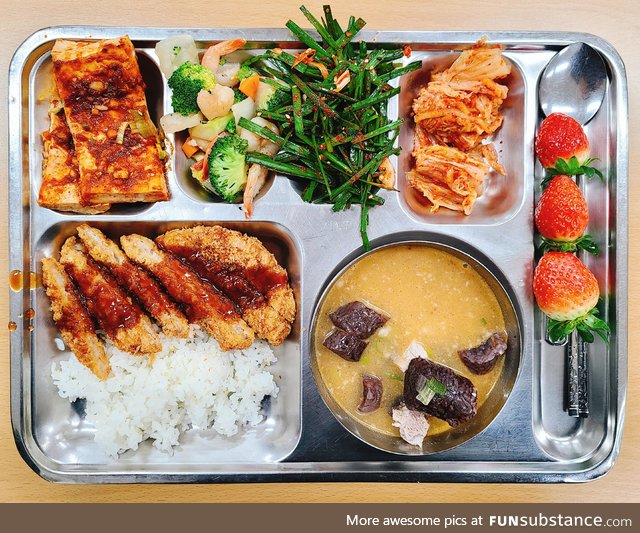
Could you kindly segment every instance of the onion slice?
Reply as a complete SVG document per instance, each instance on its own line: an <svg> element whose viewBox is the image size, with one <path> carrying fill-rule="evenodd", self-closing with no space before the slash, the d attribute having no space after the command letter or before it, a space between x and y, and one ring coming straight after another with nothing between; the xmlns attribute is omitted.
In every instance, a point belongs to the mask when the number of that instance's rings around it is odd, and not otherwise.
<svg viewBox="0 0 640 533"><path fill-rule="evenodd" d="M160 124L165 133L173 133L193 127L201 123L205 119L199 112L191 115L183 115L174 112L163 116L160 120Z"/></svg>

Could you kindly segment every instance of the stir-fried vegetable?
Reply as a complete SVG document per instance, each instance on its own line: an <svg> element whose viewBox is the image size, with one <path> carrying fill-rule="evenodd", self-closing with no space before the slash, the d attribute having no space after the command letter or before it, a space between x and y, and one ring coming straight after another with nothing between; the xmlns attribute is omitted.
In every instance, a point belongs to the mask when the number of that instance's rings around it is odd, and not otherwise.
<svg viewBox="0 0 640 533"><path fill-rule="evenodd" d="M159 60L160 68L163 73L168 79L177 68L187 62L194 63L199 63L197 47L192 36L188 35L177 35L159 41L156 45L155 50Z"/></svg>
<svg viewBox="0 0 640 533"><path fill-rule="evenodd" d="M208 176L212 190L220 197L230 203L240 201L247 179L247 167L245 161L245 155L247 148L247 141L235 135L218 138L212 148L208 158Z"/></svg>
<svg viewBox="0 0 640 533"><path fill-rule="evenodd" d="M186 62L177 68L173 73L168 80L168 84L172 91L172 106L175 112L185 115L191 115L200 111L197 101L198 94L202 90L212 90L216 85L216 79L212 72L197 63Z"/></svg>
<svg viewBox="0 0 640 533"><path fill-rule="evenodd" d="M204 123L201 123L190 129L190 136L196 138L211 142L224 131L228 131L229 123L232 121L235 127L234 115L231 112L226 115L214 119Z"/></svg>
<svg viewBox="0 0 640 533"><path fill-rule="evenodd" d="M253 199L264 182L266 172L233 173L234 178L217 188L207 171L212 144L230 135L247 143L242 167L255 168L260 165L306 183L302 198L308 202L332 204L334 211L341 211L356 203L361 206L360 231L365 249L369 248L367 229L369 208L385 203L379 189L394 189L395 173L389 157L401 151L395 145L402 120L390 121L387 116L388 101L401 91L388 82L420 67L419 60L404 66L394 63L408 55L409 49L369 48L365 42L353 42L356 35L366 25L363 19L351 17L344 30L334 18L329 6L324 6L324 17L319 21L302 5L301 10L320 37L319 41L291 20L285 25L307 49L295 55L277 48L249 58L242 64L228 62L224 56L242 47L245 39L233 39L212 45L205 52L199 65L192 38L186 36L170 37L156 47L171 89L174 113L162 117L161 124L167 134L190 128L190 144L183 152L197 161L191 167L193 176L205 189L215 192L227 201L237 201L245 186L245 211L249 217ZM183 57L188 57L187 62L179 64Z"/></svg>
<svg viewBox="0 0 640 533"><path fill-rule="evenodd" d="M308 49L295 56L279 49L270 50L244 63L263 75L256 99L258 114L276 124L280 131L278 135L247 120L240 119L239 126L280 145L282 151L273 157L253 152L247 153L247 164L257 163L296 179L308 182L302 196L305 201L332 204L335 212L356 204L361 205L360 231L365 249L369 248L367 229L369 208L385 202L378 192L381 187L389 188L388 183L380 180L381 167L388 157L399 153L400 148L394 146L402 120L390 121L387 116L388 100L399 93L399 88L389 85L390 80L419 68L422 64L417 61L401 67L393 63L404 56L404 49L369 49L364 42L354 43L353 39L365 24L364 20L351 17L345 31L333 17L329 6L324 7L324 18L320 22L303 5L300 9L321 37L319 42L290 19L286 25Z"/></svg>

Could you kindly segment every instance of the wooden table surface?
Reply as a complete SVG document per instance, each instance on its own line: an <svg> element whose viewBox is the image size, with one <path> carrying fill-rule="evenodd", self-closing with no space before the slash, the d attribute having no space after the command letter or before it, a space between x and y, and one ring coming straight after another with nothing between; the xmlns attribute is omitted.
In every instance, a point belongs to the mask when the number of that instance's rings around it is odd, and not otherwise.
<svg viewBox="0 0 640 533"><path fill-rule="evenodd" d="M640 372L635 364L638 335L634 327L629 330L629 390L626 422L621 454L613 470L601 480L582 485L509 485L358 483L261 484L160 486L69 486L52 484L42 480L28 468L16 451L11 429L9 410L9 344L7 327L0 328L1 358L0 366L0 502L327 502L444 502L448 501L553 502L636 502L640 500L640 425L637 414L640 410ZM636 238L640 217L640 206L636 201L640 176L640 153L637 109L640 102L640 56L637 52L637 36L640 31L640 8L635 0L494 0L490 3L468 0L426 1L332 1L334 12L341 20L352 14L364 17L371 29L426 30L537 30L591 32L609 40L618 50L626 63L629 84L631 119L630 130L630 233L629 282L630 294L638 294L640 259ZM76 0L58 0L54 3L34 0L3 1L3 30L0 34L0 72L6 73L12 53L29 34L43 27L66 24L185 27L283 27L288 17L303 22L297 7L301 1L270 0L261 2L228 0L207 2L188 0L157 2L146 0L107 0L98 3ZM7 192L6 108L7 102L7 78L0 78L1 149L0 154L0 191ZM7 203L0 201L0 258L2 279L8 280L7 248ZM636 297L629 302L629 324L640 323L640 299ZM8 322L8 302L4 297L0 302L0 325ZM305 3L315 13L319 12L322 2L309 0Z"/></svg>

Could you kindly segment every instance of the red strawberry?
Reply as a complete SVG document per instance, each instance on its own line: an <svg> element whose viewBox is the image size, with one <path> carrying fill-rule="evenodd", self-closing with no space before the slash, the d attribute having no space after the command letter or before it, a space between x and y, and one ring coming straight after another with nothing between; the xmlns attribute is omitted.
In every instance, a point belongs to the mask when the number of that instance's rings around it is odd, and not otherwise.
<svg viewBox="0 0 640 533"><path fill-rule="evenodd" d="M565 175L558 175L553 178L541 196L535 210L535 223L543 239L543 250L570 251L575 251L579 248L586 250L597 255L599 250L589 235L583 235L589 221L589 216L586 200L578 187L572 179Z"/></svg>
<svg viewBox="0 0 640 533"><path fill-rule="evenodd" d="M539 308L549 317L548 330L550 340L560 341L575 329L586 342L593 342L593 331L607 342L609 327L605 322L597 318L597 305L600 293L596 278L580 259L568 252L548 252L540 260L534 272L533 289Z"/></svg>
<svg viewBox="0 0 640 533"><path fill-rule="evenodd" d="M596 159L589 159L590 148L588 140L581 125L569 116L559 113L551 113L542 123L536 136L535 147L536 154L542 165L546 169L549 176L561 174L572 176L584 174L591 178L594 174L604 180L604 177L600 171L589 165Z"/></svg>

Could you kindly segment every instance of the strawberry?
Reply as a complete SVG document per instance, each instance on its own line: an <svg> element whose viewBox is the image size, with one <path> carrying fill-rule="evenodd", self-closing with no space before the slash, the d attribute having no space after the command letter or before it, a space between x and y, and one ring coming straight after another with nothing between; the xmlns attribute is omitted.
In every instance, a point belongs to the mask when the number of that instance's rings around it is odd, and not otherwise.
<svg viewBox="0 0 640 533"><path fill-rule="evenodd" d="M597 255L598 251L597 245L589 235L583 235L589 221L589 215L586 201L581 191L572 179L565 175L558 175L553 178L541 196L535 210L535 223L543 240L542 251L552 250L561 251L575 251L580 248Z"/></svg>
<svg viewBox="0 0 640 533"><path fill-rule="evenodd" d="M574 330L587 342L594 342L594 331L606 342L608 342L609 326L596 316L598 312L596 308L600 293L596 278L580 259L568 252L548 252L540 260L534 272L533 289L539 308L549 317L548 326L549 338L555 342L563 340Z"/></svg>
<svg viewBox="0 0 640 533"><path fill-rule="evenodd" d="M561 174L571 176L584 174L589 177L596 175L605 180L601 171L590 166L592 162L598 159L589 158L590 149L588 140L581 125L571 117L560 113L552 113L542 122L535 140L535 150L538 158L550 177Z"/></svg>

